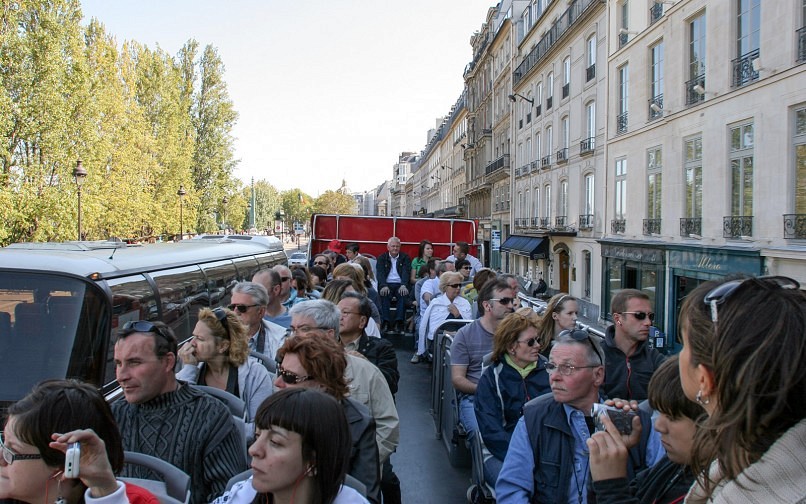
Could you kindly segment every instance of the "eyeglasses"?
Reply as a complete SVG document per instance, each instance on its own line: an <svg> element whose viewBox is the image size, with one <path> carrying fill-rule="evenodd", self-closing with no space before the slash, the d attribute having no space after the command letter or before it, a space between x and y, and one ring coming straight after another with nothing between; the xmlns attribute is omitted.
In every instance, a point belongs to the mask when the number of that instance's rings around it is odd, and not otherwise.
<svg viewBox="0 0 806 504"><path fill-rule="evenodd" d="M537 337L533 337L526 340L518 340L517 343L523 343L527 345L529 347L533 347L538 343L538 339Z"/></svg>
<svg viewBox="0 0 806 504"><path fill-rule="evenodd" d="M278 366L277 370L278 374L286 384L296 384L304 382L313 379L309 376L301 376L297 374L290 371L285 370L282 366Z"/></svg>
<svg viewBox="0 0 806 504"><path fill-rule="evenodd" d="M283 283L291 280L291 277L281 277L281 283Z"/></svg>
<svg viewBox="0 0 806 504"><path fill-rule="evenodd" d="M464 266L460 269L466 270L470 270L473 268L470 266Z"/></svg>
<svg viewBox="0 0 806 504"><path fill-rule="evenodd" d="M637 320L642 321L649 317L649 321L654 321L655 316L655 312L632 311L620 312L623 314L632 314Z"/></svg>
<svg viewBox="0 0 806 504"><path fill-rule="evenodd" d="M447 287L455 288L459 288L461 287L461 283L457 283L455 284L448 284Z"/></svg>
<svg viewBox="0 0 806 504"><path fill-rule="evenodd" d="M313 331L318 330L328 330L328 328L315 326L314 327L308 326L304 326L296 327L290 326L285 333L287 337L293 336L295 334L305 335Z"/></svg>
<svg viewBox="0 0 806 504"><path fill-rule="evenodd" d="M253 307L260 306L257 304L248 305L242 304L231 304L226 307L230 310L235 311L236 311L242 314L247 312L248 309Z"/></svg>
<svg viewBox="0 0 806 504"><path fill-rule="evenodd" d="M566 364L556 364L552 362L546 363L546 370L550 375L559 370L560 374L565 376L569 376L579 369L593 368L600 367L599 365L577 366Z"/></svg>
<svg viewBox="0 0 806 504"><path fill-rule="evenodd" d="M726 282L716 287L707 294L704 299L704 303L710 306L711 316L712 323L716 324L718 319L717 306L722 304L741 286L746 282L751 281L758 281L773 287L784 289L799 289L800 285L797 281L788 277L780 276L762 276Z"/></svg>
<svg viewBox="0 0 806 504"><path fill-rule="evenodd" d="M0 432L0 449L2 449L2 455L4 460L7 465L11 465L14 461L19 460L36 460L42 458L42 454L18 454L14 452L9 448L5 444L4 440L4 436L2 432Z"/></svg>
<svg viewBox="0 0 806 504"><path fill-rule="evenodd" d="M503 305L513 304L517 298L508 297L505 297L501 298L491 298L490 301L496 301Z"/></svg>
<svg viewBox="0 0 806 504"><path fill-rule="evenodd" d="M584 367L597 367L603 365L603 360L602 356L599 351L594 344L589 333L586 331L579 329L575 329L573 330L564 330L559 333L558 338L563 337L570 337L577 341L587 341L590 345L597 357L600 362L600 365L588 366ZM568 375L571 373L569 372L567 373L563 372L563 374Z"/></svg>

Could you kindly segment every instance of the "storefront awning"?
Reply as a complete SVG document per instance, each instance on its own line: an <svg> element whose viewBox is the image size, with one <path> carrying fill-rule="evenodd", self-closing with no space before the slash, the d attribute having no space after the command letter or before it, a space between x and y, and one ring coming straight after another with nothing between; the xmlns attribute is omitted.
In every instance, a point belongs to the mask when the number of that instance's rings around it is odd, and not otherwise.
<svg viewBox="0 0 806 504"><path fill-rule="evenodd" d="M501 246L501 251L513 253L513 254L526 256L532 259L546 259L548 252L548 241L546 238L520 235L510 235Z"/></svg>

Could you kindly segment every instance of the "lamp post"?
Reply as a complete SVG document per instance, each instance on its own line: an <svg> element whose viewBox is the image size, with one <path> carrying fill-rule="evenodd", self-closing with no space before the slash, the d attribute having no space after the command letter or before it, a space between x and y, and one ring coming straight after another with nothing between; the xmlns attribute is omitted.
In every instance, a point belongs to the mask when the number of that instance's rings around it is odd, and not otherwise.
<svg viewBox="0 0 806 504"><path fill-rule="evenodd" d="M281 208L278 213L279 214L280 222L280 229L281 229L280 233L281 237L281 241L283 241L285 228L284 223L285 213L283 209Z"/></svg>
<svg viewBox="0 0 806 504"><path fill-rule="evenodd" d="M176 193L179 198L180 206L180 227L179 240L182 240L184 236L183 217L183 197L187 194L184 186L180 184L180 187Z"/></svg>
<svg viewBox="0 0 806 504"><path fill-rule="evenodd" d="M79 159L76 164L76 167L72 170L72 175L77 186L78 214L78 240L81 241L82 237L82 214L81 205L82 187L88 173L82 166L82 161Z"/></svg>
<svg viewBox="0 0 806 504"><path fill-rule="evenodd" d="M226 205L227 205L229 201L228 197L224 196L222 199L222 223L224 230L225 234L227 234L228 227L227 226L227 221L226 217L227 217Z"/></svg>

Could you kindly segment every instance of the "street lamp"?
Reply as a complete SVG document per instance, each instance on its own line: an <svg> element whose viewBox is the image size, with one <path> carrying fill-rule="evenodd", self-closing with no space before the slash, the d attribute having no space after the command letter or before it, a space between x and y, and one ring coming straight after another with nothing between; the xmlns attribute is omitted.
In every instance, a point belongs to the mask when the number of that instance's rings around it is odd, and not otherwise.
<svg viewBox="0 0 806 504"><path fill-rule="evenodd" d="M183 239L184 232L183 223L183 197L187 194L184 186L180 184L180 187L176 193L179 198L180 204L180 229L179 240Z"/></svg>
<svg viewBox="0 0 806 504"><path fill-rule="evenodd" d="M227 221L226 217L227 217L226 205L227 205L229 201L228 197L224 196L222 199L222 218L223 222L222 223L224 230L225 234L227 234L228 227L227 226Z"/></svg>
<svg viewBox="0 0 806 504"><path fill-rule="evenodd" d="M285 213L283 209L281 208L278 212L278 213L280 220L280 230L281 228L280 235L281 241L283 241L285 228L284 223Z"/></svg>
<svg viewBox="0 0 806 504"><path fill-rule="evenodd" d="M82 186L87 176L88 172L83 168L81 159L76 162L76 167L73 169L72 174L78 190L77 194L78 202L78 240L81 241L82 237L82 225L81 221L82 217L81 204Z"/></svg>

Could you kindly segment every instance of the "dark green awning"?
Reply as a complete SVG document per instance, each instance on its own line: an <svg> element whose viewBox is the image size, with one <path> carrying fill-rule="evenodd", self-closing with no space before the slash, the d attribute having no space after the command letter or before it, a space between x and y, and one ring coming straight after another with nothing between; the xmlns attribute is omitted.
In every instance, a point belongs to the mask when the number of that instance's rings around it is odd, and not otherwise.
<svg viewBox="0 0 806 504"><path fill-rule="evenodd" d="M520 235L510 235L501 246L501 251L513 253L513 254L526 256L532 259L546 259L548 252L548 241L546 238Z"/></svg>

